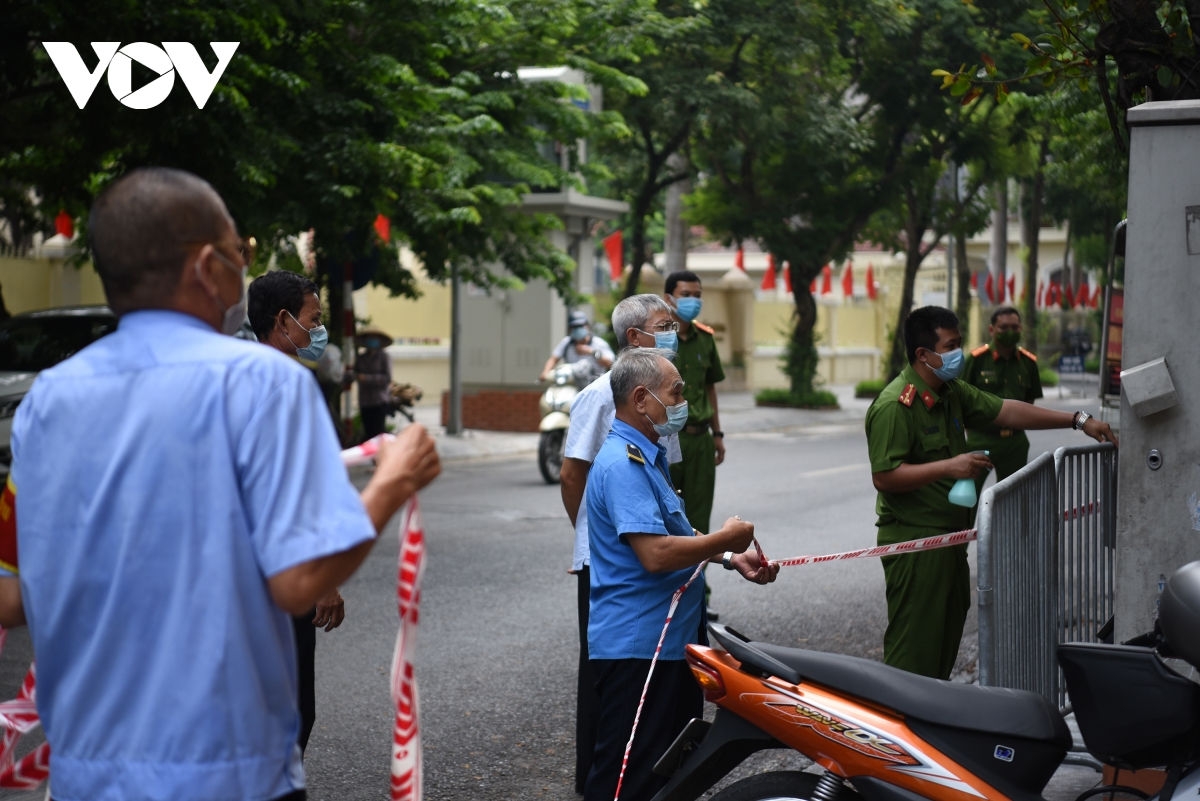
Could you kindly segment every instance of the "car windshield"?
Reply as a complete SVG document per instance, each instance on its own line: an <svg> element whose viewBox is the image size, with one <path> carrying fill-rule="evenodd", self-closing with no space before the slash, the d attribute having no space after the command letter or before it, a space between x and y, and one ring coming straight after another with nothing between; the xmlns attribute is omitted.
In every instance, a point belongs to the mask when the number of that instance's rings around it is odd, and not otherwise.
<svg viewBox="0 0 1200 801"><path fill-rule="evenodd" d="M48 368L67 358L87 345L115 329L117 325L115 317L99 315L64 315L60 316L23 317L11 318L0 325L0 371L37 371Z"/></svg>

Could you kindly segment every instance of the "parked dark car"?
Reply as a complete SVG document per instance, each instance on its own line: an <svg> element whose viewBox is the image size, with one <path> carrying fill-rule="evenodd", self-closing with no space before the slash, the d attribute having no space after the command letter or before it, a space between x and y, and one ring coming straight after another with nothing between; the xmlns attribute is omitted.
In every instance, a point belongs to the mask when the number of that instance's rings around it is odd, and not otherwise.
<svg viewBox="0 0 1200 801"><path fill-rule="evenodd" d="M37 373L62 361L117 328L117 317L106 306L77 306L54 308L18 314L0 323L0 477L8 473L12 458L10 446L12 421L18 406L32 385Z"/></svg>

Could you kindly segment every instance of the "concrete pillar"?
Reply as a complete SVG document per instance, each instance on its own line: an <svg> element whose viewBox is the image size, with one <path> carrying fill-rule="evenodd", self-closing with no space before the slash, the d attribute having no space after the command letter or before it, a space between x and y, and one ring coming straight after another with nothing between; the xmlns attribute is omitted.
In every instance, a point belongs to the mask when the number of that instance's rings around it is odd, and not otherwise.
<svg viewBox="0 0 1200 801"><path fill-rule="evenodd" d="M1200 360L1195 358L1194 327L1196 297L1200 297L1200 163L1195 158L1195 144L1200 135L1200 100L1146 103L1128 110L1127 123L1131 131L1121 387L1121 445L1119 449L1115 601L1115 635L1118 642L1150 629L1157 611L1161 580L1184 563L1200 558Z"/></svg>

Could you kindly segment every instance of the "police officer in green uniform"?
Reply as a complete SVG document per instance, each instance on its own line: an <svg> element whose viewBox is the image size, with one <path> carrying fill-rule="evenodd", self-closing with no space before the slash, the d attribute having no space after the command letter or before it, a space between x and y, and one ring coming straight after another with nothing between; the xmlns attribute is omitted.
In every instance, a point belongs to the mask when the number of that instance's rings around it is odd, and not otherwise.
<svg viewBox="0 0 1200 801"><path fill-rule="evenodd" d="M709 533L715 486L716 467L725 459L724 434L720 427L716 384L725 378L717 350L713 329L696 321L702 307L702 292L700 279L694 272L684 270L672 272L666 279L664 295L679 323L678 344L675 364L685 384L683 397L688 401L689 417L678 436L683 460L670 466L672 481L681 493L689 521L700 532Z"/></svg>
<svg viewBox="0 0 1200 801"><path fill-rule="evenodd" d="M1024 430L1074 427L1102 442L1117 442L1110 427L1081 411L1072 414L992 395L959 380L964 362L956 315L942 307L925 307L911 312L903 325L908 365L883 391L868 410L865 423L873 482L877 490L878 542L882 546L970 528L974 510L950 504L947 493L959 478L974 478L992 466L989 458L968 448L965 429L990 424ZM911 672L948 679L954 666L970 600L970 581L966 544L883 558L889 624L884 637L884 662Z"/></svg>
<svg viewBox="0 0 1200 801"><path fill-rule="evenodd" d="M992 342L972 350L965 362L963 381L1000 397L1020 400L1032 403L1043 395L1036 355L1020 347L1022 323L1018 310L1012 307L1001 307L992 314L989 332ZM1029 440L1023 430L987 426L968 430L967 446L972 450L983 449L989 451L989 456L995 467L997 481L1007 478L1028 462ZM976 479L977 492L981 492L986 478L986 474Z"/></svg>

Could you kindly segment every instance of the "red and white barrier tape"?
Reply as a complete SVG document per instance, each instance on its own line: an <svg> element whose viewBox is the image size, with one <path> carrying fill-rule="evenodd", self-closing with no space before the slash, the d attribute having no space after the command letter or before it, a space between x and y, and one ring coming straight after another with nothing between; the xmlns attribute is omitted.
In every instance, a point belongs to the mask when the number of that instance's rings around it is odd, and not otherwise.
<svg viewBox="0 0 1200 801"><path fill-rule="evenodd" d="M36 708L36 679L35 664L31 663L16 699L0 703L0 728L4 729L0 737L0 788L31 790L37 787L49 776L49 746L43 742L20 759L14 761L14 753L17 743L22 736L36 728L40 722ZM0 652L8 633L0 628Z"/></svg>
<svg viewBox="0 0 1200 801"><path fill-rule="evenodd" d="M787 559L769 561L784 567L869 557L880 557L904 553L910 553L936 549L970 542L976 540L977 532L974 528L956 532L932 536L920 539L838 553L816 556L800 556Z"/></svg>
<svg viewBox="0 0 1200 801"><path fill-rule="evenodd" d="M761 565L777 564L781 567L802 565L870 557L876 557L933 550L974 541L978 537L975 528L910 541L819 556L802 556L779 560L767 560L757 540L753 540ZM622 786L634 740L650 684L667 632L682 596L700 574L708 562L704 561L698 566L685 583L674 592L663 627L653 656L635 715L630 736L623 756L613 801L619 801Z"/></svg>
<svg viewBox="0 0 1200 801"><path fill-rule="evenodd" d="M424 564L424 537L417 497L410 500L400 531L400 546L397 577L397 605L400 621L393 658L391 677L391 691L395 712L390 788L390 801L419 801L422 797L422 752L418 718L418 694L412 659L419 617L420 585Z"/></svg>

